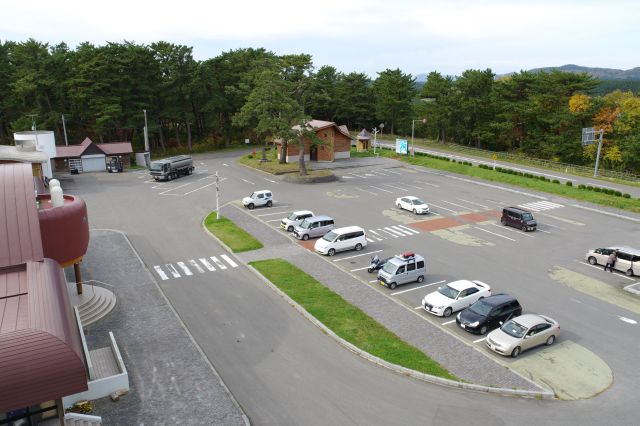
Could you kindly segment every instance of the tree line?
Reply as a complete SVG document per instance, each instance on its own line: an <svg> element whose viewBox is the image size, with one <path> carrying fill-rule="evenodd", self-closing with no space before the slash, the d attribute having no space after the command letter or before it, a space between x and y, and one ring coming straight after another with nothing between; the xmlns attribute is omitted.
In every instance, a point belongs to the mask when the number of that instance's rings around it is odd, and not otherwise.
<svg viewBox="0 0 640 426"><path fill-rule="evenodd" d="M195 142L213 146L226 146L246 138L261 141L279 138L286 143L300 137L290 131L293 125L303 125L310 117L347 125L351 130L370 129L384 122L384 133L409 135L414 123L416 136L488 149L513 151L533 156L578 164L592 164L595 160L595 145L584 147L580 143L582 127L604 129L603 164L610 168L640 171L640 98L631 92L614 91L600 96L595 91L599 81L586 74L576 74L557 71L534 73L524 71L497 79L491 70L468 70L455 77L432 72L419 90L414 77L396 68L378 72L375 80L360 72L343 73L331 66L314 67L311 56L306 54L278 55L261 48L236 49L202 61L194 60L191 47L161 41L145 45L126 41L98 46L84 42L72 50L64 43L52 45L31 39L23 42L0 42L0 142L12 143L12 132L31 129L31 114L37 114L38 129L55 130L58 143L64 138L61 115L65 116L70 143L77 143L87 136L101 142L130 140L138 149L142 147L143 109L147 112L152 149L159 150L175 147L189 149Z"/></svg>

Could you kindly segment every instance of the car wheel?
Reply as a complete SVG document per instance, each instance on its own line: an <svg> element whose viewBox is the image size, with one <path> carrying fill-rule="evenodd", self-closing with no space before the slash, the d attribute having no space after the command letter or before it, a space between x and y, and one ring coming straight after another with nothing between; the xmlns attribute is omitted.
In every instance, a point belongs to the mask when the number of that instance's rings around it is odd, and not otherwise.
<svg viewBox="0 0 640 426"><path fill-rule="evenodd" d="M309 239L309 235L308 234L304 234L302 238L305 242L306 241Z"/></svg>
<svg viewBox="0 0 640 426"><path fill-rule="evenodd" d="M519 356L521 352L521 348L519 347L517 347L512 351L511 356L511 357L515 358Z"/></svg>
<svg viewBox="0 0 640 426"><path fill-rule="evenodd" d="M360 251L362 248L362 244L358 243L357 245L356 243L355 249L356 251Z"/></svg>
<svg viewBox="0 0 640 426"><path fill-rule="evenodd" d="M389 288L392 290L394 290L397 286L398 285L394 282L393 282L389 284Z"/></svg>
<svg viewBox="0 0 640 426"><path fill-rule="evenodd" d="M413 213L414 215L417 214L417 210L415 209L413 209Z"/></svg>
<svg viewBox="0 0 640 426"><path fill-rule="evenodd" d="M521 228L521 230L526 232L527 230L527 226L525 225L524 224Z"/></svg>
<svg viewBox="0 0 640 426"><path fill-rule="evenodd" d="M482 325L480 329L479 333L482 335L486 334L487 330L487 326L486 325Z"/></svg>
<svg viewBox="0 0 640 426"><path fill-rule="evenodd" d="M505 226L507 225L507 221L504 219L502 219L501 222L502 225Z"/></svg>
<svg viewBox="0 0 640 426"><path fill-rule="evenodd" d="M328 255L331 256L335 255L335 249L331 248L330 250L329 248Z"/></svg>
<svg viewBox="0 0 640 426"><path fill-rule="evenodd" d="M402 209L401 204L397 204L397 208L400 209Z"/></svg>
<svg viewBox="0 0 640 426"><path fill-rule="evenodd" d="M447 317L451 316L452 312L453 312L451 307L447 307L443 313L443 316L446 317Z"/></svg>
<svg viewBox="0 0 640 426"><path fill-rule="evenodd" d="M418 277L417 281L418 283L422 283L424 280L424 275L423 277L422 275Z"/></svg>
<svg viewBox="0 0 640 426"><path fill-rule="evenodd" d="M552 335L547 339L546 344L548 346L552 345L555 341L555 337L556 336Z"/></svg>
<svg viewBox="0 0 640 426"><path fill-rule="evenodd" d="M367 271L369 273L371 273L375 270L372 268L368 268Z"/></svg>
<svg viewBox="0 0 640 426"><path fill-rule="evenodd" d="M287 232L293 232L293 228L294 230L293 226L289 226L287 229Z"/></svg>
<svg viewBox="0 0 640 426"><path fill-rule="evenodd" d="M167 176L167 180L171 181L173 177L172 178L172 174L170 174Z"/></svg>
<svg viewBox="0 0 640 426"><path fill-rule="evenodd" d="M594 265L598 264L597 263L597 261L595 257L591 256L588 259L589 264Z"/></svg>
<svg viewBox="0 0 640 426"><path fill-rule="evenodd" d="M630 277L634 275L634 273L632 269L627 269L629 270L625 271L625 275L630 276Z"/></svg>
<svg viewBox="0 0 640 426"><path fill-rule="evenodd" d="M255 208L253 207L255 207L253 203L248 204L247 207L251 210Z"/></svg>
<svg viewBox="0 0 640 426"><path fill-rule="evenodd" d="M266 205L267 207L271 207L272 205L272 201L270 200L268 201L267 201Z"/></svg>

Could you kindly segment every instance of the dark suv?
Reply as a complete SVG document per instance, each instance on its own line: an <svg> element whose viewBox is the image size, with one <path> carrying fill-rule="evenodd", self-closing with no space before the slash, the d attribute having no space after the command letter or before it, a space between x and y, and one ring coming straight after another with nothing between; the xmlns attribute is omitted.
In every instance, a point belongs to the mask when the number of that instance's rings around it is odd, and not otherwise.
<svg viewBox="0 0 640 426"><path fill-rule="evenodd" d="M521 229L525 232L530 230L535 232L537 225L537 223L533 216L531 212L517 207L507 207L503 209L501 220L502 225L507 225L515 227Z"/></svg>
<svg viewBox="0 0 640 426"><path fill-rule="evenodd" d="M511 318L521 315L522 308L516 298L508 294L500 293L479 300L459 313L456 318L457 324L462 328L470 332L483 335L488 331L498 327L504 322Z"/></svg>

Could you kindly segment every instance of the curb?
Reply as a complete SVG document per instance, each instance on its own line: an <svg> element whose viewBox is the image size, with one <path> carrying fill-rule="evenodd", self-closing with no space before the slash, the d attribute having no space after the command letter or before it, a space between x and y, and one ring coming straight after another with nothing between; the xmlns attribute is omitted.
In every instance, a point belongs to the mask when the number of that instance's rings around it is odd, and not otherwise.
<svg viewBox="0 0 640 426"><path fill-rule="evenodd" d="M338 343L355 354L371 362L386 368L398 374L411 377L426 382L451 388L461 389L484 393L488 393L501 395L550 400L556 399L554 393L550 391L533 391L492 387L455 381L434 376L412 370L389 362L379 358L353 345L340 337L310 314L300 305L271 282L252 266L245 262L241 261L246 267L278 294L308 320ZM233 252L204 226L204 218L202 224L203 229L227 250L233 254Z"/></svg>

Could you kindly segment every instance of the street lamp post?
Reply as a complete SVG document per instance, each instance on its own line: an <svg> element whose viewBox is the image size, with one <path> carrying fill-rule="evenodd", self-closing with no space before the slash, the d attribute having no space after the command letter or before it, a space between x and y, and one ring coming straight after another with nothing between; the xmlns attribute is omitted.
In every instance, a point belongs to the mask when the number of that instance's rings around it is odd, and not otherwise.
<svg viewBox="0 0 640 426"><path fill-rule="evenodd" d="M415 156L414 145L414 133L415 121L421 121L424 125L426 122L426 118L421 118L423 119L413 119L412 121L411 140L411 155L414 156Z"/></svg>
<svg viewBox="0 0 640 426"><path fill-rule="evenodd" d="M374 135L374 155L376 155L377 137L377 133L382 131L382 130L384 127L384 123L380 123L378 127L377 127L373 129ZM379 130L378 128L379 127Z"/></svg>

